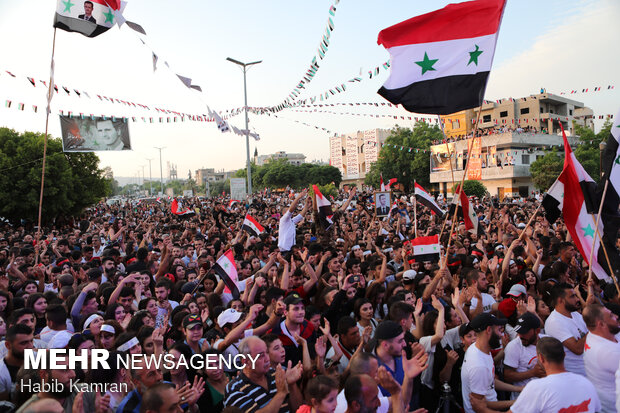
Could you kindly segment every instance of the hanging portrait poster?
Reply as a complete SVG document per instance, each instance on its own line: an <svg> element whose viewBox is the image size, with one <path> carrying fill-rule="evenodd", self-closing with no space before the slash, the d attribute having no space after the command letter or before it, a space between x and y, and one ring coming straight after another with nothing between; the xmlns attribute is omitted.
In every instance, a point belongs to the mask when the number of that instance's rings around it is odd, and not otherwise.
<svg viewBox="0 0 620 413"><path fill-rule="evenodd" d="M80 152L109 151L132 150L131 146L128 123L126 119L103 117L76 117L60 116L62 140L64 152Z"/></svg>

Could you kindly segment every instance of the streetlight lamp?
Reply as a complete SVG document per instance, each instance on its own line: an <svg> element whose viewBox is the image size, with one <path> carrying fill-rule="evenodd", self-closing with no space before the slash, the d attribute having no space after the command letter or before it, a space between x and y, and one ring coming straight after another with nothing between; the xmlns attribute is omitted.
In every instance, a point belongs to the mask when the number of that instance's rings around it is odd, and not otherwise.
<svg viewBox="0 0 620 413"><path fill-rule="evenodd" d="M162 156L161 151L166 148L164 147L154 147L154 148L159 150L160 158L160 191L162 195L164 194L163 189L163 173L162 160Z"/></svg>
<svg viewBox="0 0 620 413"><path fill-rule="evenodd" d="M245 121L246 143L246 152L247 160L246 158L247 178L247 187L248 191L247 195L251 196L252 192L251 169L250 158L249 137L248 114L247 91L246 73L249 66L261 63L263 61L256 61L248 63L244 63L229 57L225 60L227 60L238 65L242 67L244 79L244 90L245 112Z"/></svg>
<svg viewBox="0 0 620 413"><path fill-rule="evenodd" d="M600 154L599 165L599 178L602 179L603 172L602 169L603 153L606 147L606 142L602 141L599 145Z"/></svg>
<svg viewBox="0 0 620 413"><path fill-rule="evenodd" d="M150 158L145 158L149 163L150 182L150 184L149 195L152 196L152 178L151 161L154 159Z"/></svg>

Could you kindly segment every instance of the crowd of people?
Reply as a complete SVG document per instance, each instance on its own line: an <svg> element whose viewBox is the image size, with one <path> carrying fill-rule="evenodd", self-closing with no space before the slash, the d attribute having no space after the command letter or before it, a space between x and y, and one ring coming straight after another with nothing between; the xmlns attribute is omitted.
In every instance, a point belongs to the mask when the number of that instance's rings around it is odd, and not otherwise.
<svg viewBox="0 0 620 413"><path fill-rule="evenodd" d="M478 136L488 136L505 133L538 133L547 134L547 128L542 127L540 129L534 126L528 125L524 127L523 126L495 125L496 126L485 128L481 128L478 133ZM445 140L448 142L455 142L470 139L474 136L473 132L465 135L462 134L450 137ZM443 141L435 140L431 141L432 145L436 145L444 143Z"/></svg>
<svg viewBox="0 0 620 413"><path fill-rule="evenodd" d="M463 223L435 214L403 195L386 219L373 216L372 192L352 189L335 197L328 221L318 212L308 191L257 194L249 200L233 203L227 198L183 199L191 214L172 215L168 202L107 204L101 201L78 219L51 224L43 228L4 226L0 237L0 410L21 412L130 412L323 413L472 411L553 412L616 412L615 375L620 363L620 298L616 285L590 277L584 258L579 255L561 219L550 225L537 200L502 205L488 198L472 201L479 220L479 233L469 232ZM133 370L114 363L108 368L24 368L24 353L29 349L104 349L114 354L166 355L176 360L194 355L250 355L259 361L253 365L196 369L181 366L169 369L142 361ZM435 254L420 255L410 240L438 234L441 247ZM215 263L224 256L234 257L238 279L232 290ZM67 383L107 384L107 391L77 391ZM263 227L258 235L241 227L247 214ZM61 383L60 388L27 386L23 383Z"/></svg>

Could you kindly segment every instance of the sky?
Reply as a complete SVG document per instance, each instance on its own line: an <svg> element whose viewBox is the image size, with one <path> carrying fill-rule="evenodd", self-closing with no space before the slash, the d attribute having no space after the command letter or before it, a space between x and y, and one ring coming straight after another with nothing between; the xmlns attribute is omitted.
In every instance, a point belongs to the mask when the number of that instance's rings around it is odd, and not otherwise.
<svg viewBox="0 0 620 413"><path fill-rule="evenodd" d="M377 92L390 73L384 70L370 80L367 73L390 58L388 52L376 42L379 31L401 21L445 6L449 1L341 0L336 6L329 49L324 59L318 59L317 49L325 30L332 0L317 0L300 2L233 0L225 1L185 0L177 2L158 0L129 0L124 13L126 19L141 24L148 35L140 35L126 27L115 27L94 39L58 30L55 45L55 84L88 92L93 99L60 93L54 95L48 132L60 137L59 111L122 117L160 117L159 113L98 100L96 94L187 113L207 113L207 106L217 111L243 107L243 76L239 67L225 60L229 57L246 62L263 60L247 72L248 106L274 106L283 100L301 79L315 55L321 67L301 98L314 96L359 75L365 80L348 84L347 92L330 97L325 103L386 102ZM596 115L616 114L620 106L620 55L618 51L620 4L617 0L508 0L501 27L493 66L484 99L530 96L544 87L552 94L590 88L590 92L568 96L592 108ZM45 131L45 88L39 82L34 88L25 77L49 80L56 0L0 0L0 125L23 131ZM150 178L148 157L152 159L152 178L159 179L159 151L153 147L162 147L163 175L167 177L167 162L177 164L180 179L200 168L232 170L245 167L245 137L219 131L213 122L144 123L140 121L129 125L133 150L109 153L98 152L102 167L111 166L115 176ZM282 151L306 154L308 160L329 161L329 133L294 121L326 128L332 133L350 133L367 129L412 126L409 121L320 113L303 113L287 110L280 112L278 118L250 114L250 129L260 134L260 141L250 140L251 153L267 154ZM330 111L411 116L401 108L334 107ZM185 87L174 73L190 78L203 89L202 93ZM230 124L244 129L243 114L229 119ZM160 57L157 71L153 71L152 52ZM17 111L17 103L25 103L25 111ZM11 108L5 108L5 100L13 101ZM601 92L591 92L595 87L603 87ZM39 106L35 114L31 105Z"/></svg>

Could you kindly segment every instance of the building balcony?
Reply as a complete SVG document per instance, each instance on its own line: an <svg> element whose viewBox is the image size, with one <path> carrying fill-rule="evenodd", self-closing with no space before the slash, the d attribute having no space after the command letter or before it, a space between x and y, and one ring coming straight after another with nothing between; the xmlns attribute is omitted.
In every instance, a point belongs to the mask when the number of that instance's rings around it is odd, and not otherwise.
<svg viewBox="0 0 620 413"><path fill-rule="evenodd" d="M537 133L528 133L506 132L482 136L481 143L482 148L495 146L500 149L515 147L521 148L542 146L557 145L563 144L562 136ZM456 153L460 154L468 151L469 140L464 139L454 143ZM440 151L445 152L445 144L433 145L431 148L437 147ZM576 143L577 137L569 137L568 139L571 145Z"/></svg>
<svg viewBox="0 0 620 413"><path fill-rule="evenodd" d="M529 165L513 165L511 166L503 166L502 168L494 166L482 168L482 181L497 179L505 179L527 177L531 176ZM430 183L452 182L452 175L451 171L444 171L440 172L431 172L430 177ZM454 170L454 180L458 183L462 178L463 174L463 170Z"/></svg>

